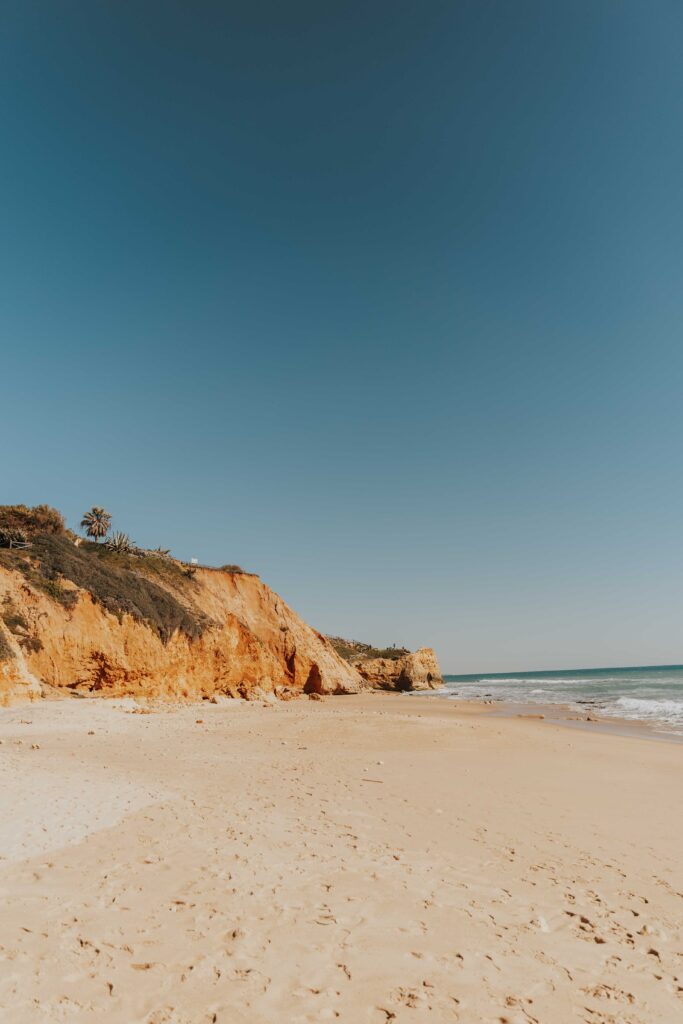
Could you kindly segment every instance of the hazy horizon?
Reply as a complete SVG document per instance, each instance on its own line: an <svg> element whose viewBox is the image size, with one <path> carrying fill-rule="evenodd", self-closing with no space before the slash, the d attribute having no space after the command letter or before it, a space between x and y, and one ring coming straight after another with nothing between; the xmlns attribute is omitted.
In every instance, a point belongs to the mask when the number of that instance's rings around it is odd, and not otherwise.
<svg viewBox="0 0 683 1024"><path fill-rule="evenodd" d="M572 667L564 666L551 668L547 666L543 668L530 669L526 668L514 668L508 671L515 675L528 676L541 675L545 673L554 674L566 673L608 671L617 671L622 672L634 670L655 669L683 669L683 665L665 664L655 665L616 665L576 666ZM444 672L445 676L452 678L461 678L479 675L489 677L503 676L508 674L505 670L501 672L495 672L454 673Z"/></svg>
<svg viewBox="0 0 683 1024"><path fill-rule="evenodd" d="M434 646L446 673L514 671L510 666L643 666L683 661L682 427L683 201L681 7L676 5L470 2L418 5L161 3L105 4L7 3L0 42L0 118L3 126L0 423L5 443L0 501L55 504L74 527L91 504L103 504L135 542L216 564L234 562L258 573L310 623L325 632L383 645Z"/></svg>

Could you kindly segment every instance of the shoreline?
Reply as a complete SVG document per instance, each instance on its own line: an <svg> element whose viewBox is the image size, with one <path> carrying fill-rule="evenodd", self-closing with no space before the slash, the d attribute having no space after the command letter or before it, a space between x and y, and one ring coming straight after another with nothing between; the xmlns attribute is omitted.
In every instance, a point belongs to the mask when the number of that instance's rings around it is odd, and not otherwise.
<svg viewBox="0 0 683 1024"><path fill-rule="evenodd" d="M506 719L522 718L573 729L587 729L593 732L679 744L683 743L683 731L675 732L672 727L652 719L637 719L603 714L591 707L584 711L567 703L511 701L494 698L477 700L447 696L443 690L388 691L381 689L368 689L354 694L324 694L322 699L341 701L408 698L412 701L432 701L435 707L458 709L464 715L475 714ZM117 696L107 697L97 694L52 694L48 697L18 699L0 706L0 714L4 711L40 707L43 703L60 704L76 700L137 709L137 713L187 707L199 710L214 702L205 698L190 697L182 699L158 696ZM217 702L224 706L256 705L285 703L265 693L259 698L248 700L238 697L222 697ZM307 696L301 693L295 700L306 702Z"/></svg>
<svg viewBox="0 0 683 1024"><path fill-rule="evenodd" d="M640 719L601 714L600 709L587 708L585 712L567 703L535 702L500 700L495 698L488 700L473 700L447 696L439 690L427 695L417 691L407 694L397 694L397 696L409 696L413 699L424 697L443 703L475 708L482 714L489 713L500 718L523 717L572 728L588 727L591 731L679 744L683 743L683 731L675 732L674 727L652 719Z"/></svg>

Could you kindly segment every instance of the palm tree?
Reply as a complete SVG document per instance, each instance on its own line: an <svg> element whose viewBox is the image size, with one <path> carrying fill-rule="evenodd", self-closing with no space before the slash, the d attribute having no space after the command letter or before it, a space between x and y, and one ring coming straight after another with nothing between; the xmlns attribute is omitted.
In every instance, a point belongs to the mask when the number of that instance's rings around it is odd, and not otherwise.
<svg viewBox="0 0 683 1024"><path fill-rule="evenodd" d="M84 514L80 526L85 529L88 536L95 538L97 543L101 537L106 536L109 530L112 517L104 508L97 506L93 506L90 511Z"/></svg>

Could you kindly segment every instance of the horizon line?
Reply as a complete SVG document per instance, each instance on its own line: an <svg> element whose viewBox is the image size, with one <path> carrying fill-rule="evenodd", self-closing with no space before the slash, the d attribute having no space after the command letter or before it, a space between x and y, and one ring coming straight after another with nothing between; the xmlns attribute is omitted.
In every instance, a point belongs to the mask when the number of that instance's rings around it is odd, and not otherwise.
<svg viewBox="0 0 683 1024"><path fill-rule="evenodd" d="M551 669L515 670L496 672L443 673L444 678L463 678L476 675L484 677L510 676L517 675L522 676L569 672L591 672L612 670L621 671L652 669L683 669L683 664L673 663L667 664L634 665L616 666L612 665L585 667Z"/></svg>

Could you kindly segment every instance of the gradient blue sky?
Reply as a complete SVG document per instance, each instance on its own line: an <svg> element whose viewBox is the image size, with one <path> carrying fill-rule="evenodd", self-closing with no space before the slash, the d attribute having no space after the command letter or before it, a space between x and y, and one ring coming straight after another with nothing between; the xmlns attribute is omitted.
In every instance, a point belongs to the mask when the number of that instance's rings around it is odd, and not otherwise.
<svg viewBox="0 0 683 1024"><path fill-rule="evenodd" d="M679 2L337 2L8 2L3 3L0 43L0 210L0 426L3 443L0 501L48 502L62 508L73 526L91 503L105 504L135 541L212 563L237 562L258 572L319 629L380 643L433 644L447 672L683 662L682 276L683 266L683 8Z"/></svg>

